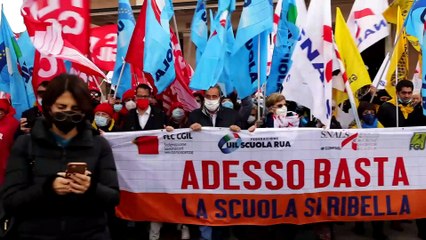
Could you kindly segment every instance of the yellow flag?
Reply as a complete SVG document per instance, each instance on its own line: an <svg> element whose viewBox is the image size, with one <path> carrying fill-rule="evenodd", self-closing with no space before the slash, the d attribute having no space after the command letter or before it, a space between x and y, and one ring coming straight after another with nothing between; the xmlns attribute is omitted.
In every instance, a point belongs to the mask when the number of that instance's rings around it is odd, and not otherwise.
<svg viewBox="0 0 426 240"><path fill-rule="evenodd" d="M371 85L371 80L362 58L355 43L347 26L340 10L340 8L337 8L335 30L335 39L337 47L340 53L341 58L345 68L347 77L352 91L355 96L358 90L367 85Z"/></svg>
<svg viewBox="0 0 426 240"><path fill-rule="evenodd" d="M397 35L400 33L399 39L395 46L391 59L389 63L389 68L386 77L387 82L385 88L389 95L394 99L396 99L396 69L398 74L397 76L398 80L408 79L408 47L406 35L405 30L402 30L404 21L402 15L402 11L398 6L398 12L399 16L397 26Z"/></svg>
<svg viewBox="0 0 426 240"><path fill-rule="evenodd" d="M403 16L402 17L402 18L404 22L413 4L414 0L394 0L389 6L383 13L383 15L388 22L395 24L397 24L398 20L398 16ZM406 37L410 42L414 49L415 48L419 53L421 49L419 42L415 37L410 36L406 36ZM399 15L398 14L398 7L400 8L401 14Z"/></svg>

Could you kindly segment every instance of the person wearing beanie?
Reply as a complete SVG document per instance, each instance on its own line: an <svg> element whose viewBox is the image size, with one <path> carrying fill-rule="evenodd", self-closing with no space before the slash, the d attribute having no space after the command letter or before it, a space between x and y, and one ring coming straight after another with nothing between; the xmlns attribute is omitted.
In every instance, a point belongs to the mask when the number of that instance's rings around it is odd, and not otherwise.
<svg viewBox="0 0 426 240"><path fill-rule="evenodd" d="M95 109L94 110L94 120L92 124L93 127L101 132L111 132L118 131L118 129L116 125L115 126L115 121L113 117L114 115L114 110L112 106L110 104L106 103L102 103L98 105L97 105Z"/></svg>
<svg viewBox="0 0 426 240"><path fill-rule="evenodd" d="M10 152L14 142L14 136L19 127L19 123L13 116L15 113L15 111L7 99L0 99L0 158L0 186L3 184L7 162Z"/></svg>

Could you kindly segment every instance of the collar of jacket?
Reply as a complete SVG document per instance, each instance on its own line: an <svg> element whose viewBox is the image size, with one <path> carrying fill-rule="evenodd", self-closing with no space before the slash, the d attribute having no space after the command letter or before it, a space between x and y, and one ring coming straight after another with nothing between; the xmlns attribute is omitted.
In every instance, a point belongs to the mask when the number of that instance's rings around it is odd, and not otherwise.
<svg viewBox="0 0 426 240"><path fill-rule="evenodd" d="M44 118L39 118L41 119L37 119L32 129L31 134L33 140L39 143L48 145L57 146L57 144L50 130L51 126ZM92 147L94 144L92 127L89 121L86 121L83 130L79 130L78 134L71 140L67 148L72 147Z"/></svg>

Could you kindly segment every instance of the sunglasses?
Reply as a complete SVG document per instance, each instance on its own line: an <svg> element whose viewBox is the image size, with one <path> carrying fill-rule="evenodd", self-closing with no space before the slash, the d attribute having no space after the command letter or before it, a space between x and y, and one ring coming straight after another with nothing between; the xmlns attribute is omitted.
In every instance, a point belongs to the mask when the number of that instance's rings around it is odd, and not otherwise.
<svg viewBox="0 0 426 240"><path fill-rule="evenodd" d="M284 106L288 106L285 104L279 104L274 107L278 108L282 108Z"/></svg>
<svg viewBox="0 0 426 240"><path fill-rule="evenodd" d="M61 121L60 122L70 119L70 121L74 123L78 123L82 121L84 117L84 114L74 111L61 111L53 114L53 118L57 121Z"/></svg>

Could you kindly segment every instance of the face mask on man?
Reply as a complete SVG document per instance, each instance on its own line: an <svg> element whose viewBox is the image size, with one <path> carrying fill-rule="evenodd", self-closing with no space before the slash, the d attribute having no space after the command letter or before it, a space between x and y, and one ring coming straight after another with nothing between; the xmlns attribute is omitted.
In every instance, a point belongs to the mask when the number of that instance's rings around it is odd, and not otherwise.
<svg viewBox="0 0 426 240"><path fill-rule="evenodd" d="M230 101L226 101L222 103L222 106L226 108L233 109L234 107L233 103Z"/></svg>
<svg viewBox="0 0 426 240"><path fill-rule="evenodd" d="M363 115L363 120L366 124L371 125L374 123L376 118L375 114L365 114L367 115Z"/></svg>
<svg viewBox="0 0 426 240"><path fill-rule="evenodd" d="M180 108L177 108L172 111L172 117L175 122L179 122L184 118L185 114L184 110Z"/></svg>
<svg viewBox="0 0 426 240"><path fill-rule="evenodd" d="M113 107L115 112L120 112L122 109L123 105L120 103L116 104L115 103Z"/></svg>
<svg viewBox="0 0 426 240"><path fill-rule="evenodd" d="M56 112L52 114L53 123L59 130L65 134L66 134L76 127L83 120L84 116L84 114L74 111L59 111L61 112Z"/></svg>
<svg viewBox="0 0 426 240"><path fill-rule="evenodd" d="M284 106L280 108L277 108L275 114L276 112L276 115L283 117L285 117L287 114L287 108L288 107Z"/></svg>
<svg viewBox="0 0 426 240"><path fill-rule="evenodd" d="M95 116L95 119L94 120L97 126L99 127L103 127L107 126L108 122L108 118L107 118L103 116Z"/></svg>
<svg viewBox="0 0 426 240"><path fill-rule="evenodd" d="M38 96L37 101L38 106L42 106L42 99L43 98L39 97Z"/></svg>
<svg viewBox="0 0 426 240"><path fill-rule="evenodd" d="M220 104L219 99L213 100L206 99L205 98L204 103L205 108L211 112L212 112L216 111L219 107Z"/></svg>
<svg viewBox="0 0 426 240"><path fill-rule="evenodd" d="M251 115L250 115L247 120L248 125L249 124L253 124L255 122L256 118L255 116Z"/></svg>
<svg viewBox="0 0 426 240"><path fill-rule="evenodd" d="M128 101L125 103L125 105L126 109L130 111L131 110L136 108L136 103L132 100Z"/></svg>
<svg viewBox="0 0 426 240"><path fill-rule="evenodd" d="M150 103L148 99L138 99L136 103L138 109L142 110L146 110L148 108L149 104Z"/></svg>
<svg viewBox="0 0 426 240"><path fill-rule="evenodd" d="M412 102L412 99L402 100L404 99L398 98L398 102L402 104L408 104Z"/></svg>

